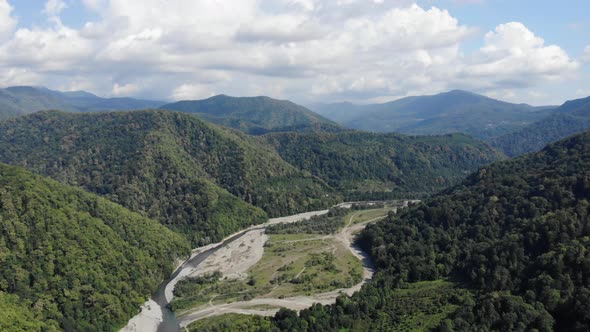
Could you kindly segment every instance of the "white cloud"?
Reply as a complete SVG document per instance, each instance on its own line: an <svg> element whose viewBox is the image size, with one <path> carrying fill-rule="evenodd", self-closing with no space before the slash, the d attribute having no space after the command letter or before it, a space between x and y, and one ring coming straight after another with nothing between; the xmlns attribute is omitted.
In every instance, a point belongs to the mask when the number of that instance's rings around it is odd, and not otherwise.
<svg viewBox="0 0 590 332"><path fill-rule="evenodd" d="M48 0L45 4L43 12L48 16L50 17L59 16L62 11L67 7L66 3L62 0Z"/></svg>
<svg viewBox="0 0 590 332"><path fill-rule="evenodd" d="M575 72L579 65L558 46L549 45L520 23L505 23L485 35L481 49L474 53L465 55L460 45L467 39L476 37L477 29L462 24L446 10L434 7L426 9L408 0L373 1L359 0L242 0L233 2L198 0L125 0L82 0L85 6L100 17L78 29L65 26L57 19L47 28L21 28L14 32L14 20L10 18L11 9L6 0L0 0L0 35L6 30L9 38L0 43L0 69L24 70L49 85L59 80L59 86L95 86L98 94L113 95L127 94L153 98L191 99L207 97L215 92L234 95L269 94L298 100L321 99L381 100L386 97L436 92L457 87L472 89L502 91L531 86L538 82L555 80ZM64 0L48 0L44 12L55 17L64 9Z"/></svg>
<svg viewBox="0 0 590 332"><path fill-rule="evenodd" d="M0 65L18 67L33 71L40 73L45 72L75 72L81 70L91 70L94 65L91 61L93 52L95 47L90 40L85 39L80 36L77 30L60 25L46 29L35 28L33 29L20 29L16 31L11 40L5 43L0 45Z"/></svg>
<svg viewBox="0 0 590 332"><path fill-rule="evenodd" d="M216 94L210 90L208 86L199 84L182 84L174 89L171 97L175 100L187 100L202 99L210 97Z"/></svg>
<svg viewBox="0 0 590 332"><path fill-rule="evenodd" d="M581 58L581 60L585 62L590 63L590 45L589 45L585 47L584 52Z"/></svg>
<svg viewBox="0 0 590 332"><path fill-rule="evenodd" d="M11 15L13 8L8 2L7 0L0 0L0 41L9 35L13 30L17 22Z"/></svg>
<svg viewBox="0 0 590 332"><path fill-rule="evenodd" d="M14 68L0 68L2 71L2 75L0 75L0 87L4 87L26 85L36 85L41 81L41 77L37 74L26 69Z"/></svg>
<svg viewBox="0 0 590 332"><path fill-rule="evenodd" d="M481 88L496 89L509 88L509 89L529 87L541 82L565 79L576 73L579 67L579 63L569 57L565 51L556 45L546 45L543 39L537 36L521 23L517 22L510 22L496 27L494 31L487 32L484 38L484 46L464 63L458 77Z"/></svg>
<svg viewBox="0 0 590 332"><path fill-rule="evenodd" d="M126 84L120 85L117 83L115 83L112 90L112 95L117 96L126 96L133 95L140 91L140 87L136 84Z"/></svg>

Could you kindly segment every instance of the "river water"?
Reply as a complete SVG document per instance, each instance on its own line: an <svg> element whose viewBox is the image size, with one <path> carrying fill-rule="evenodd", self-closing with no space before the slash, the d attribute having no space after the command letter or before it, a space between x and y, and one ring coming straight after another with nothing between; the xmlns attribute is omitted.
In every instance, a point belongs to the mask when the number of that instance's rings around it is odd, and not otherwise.
<svg viewBox="0 0 590 332"><path fill-rule="evenodd" d="M200 264L207 258L225 245L238 239L246 233L253 230L252 228L243 231L227 239L221 243L192 257L188 260L184 262L182 266L173 273L170 278L161 283L158 289L152 298L160 307L162 311L162 320L157 329L158 332L178 332L180 329L179 322L177 321L175 313L168 308L169 302L166 297L165 290L168 283L172 280L183 270L189 268L191 269L196 267Z"/></svg>

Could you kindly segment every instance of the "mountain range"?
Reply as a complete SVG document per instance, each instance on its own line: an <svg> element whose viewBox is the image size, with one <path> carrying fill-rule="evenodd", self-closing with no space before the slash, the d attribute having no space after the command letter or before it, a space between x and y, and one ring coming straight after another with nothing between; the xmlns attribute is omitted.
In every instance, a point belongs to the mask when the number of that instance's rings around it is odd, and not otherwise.
<svg viewBox="0 0 590 332"><path fill-rule="evenodd" d="M251 135L261 135L277 132L314 132L337 133L355 130L374 132L396 132L411 135L440 135L452 133L464 133L487 142L508 156L514 156L529 152L537 151L549 143L590 128L590 114L588 98L569 101L560 106L544 106L536 107L525 104L513 104L465 91L455 90L430 96L409 97L381 104L357 105L349 103L319 104L312 106L321 115L287 100L279 100L263 96L255 97L234 97L219 95L201 100L186 100L167 104L163 102L126 98L101 98L85 91L61 92L38 87L23 86L0 89L0 119L18 116L39 110L54 109L70 112L86 112L159 108L164 110L188 113L208 122L235 129Z"/></svg>
<svg viewBox="0 0 590 332"><path fill-rule="evenodd" d="M318 104L311 107L314 111L346 127L361 130L377 132L396 132L414 135L433 135L460 132L482 139L487 139L511 132L541 119L550 114L553 107L535 107L525 104L513 104L458 89L436 95L408 97L381 104L356 105L350 103Z"/></svg>
<svg viewBox="0 0 590 332"><path fill-rule="evenodd" d="M549 115L541 120L527 126L516 131L490 140L491 144L502 151L509 156L515 156L530 152L538 151L546 145L571 135L585 131L590 129L590 97L569 101L557 108Z"/></svg>
<svg viewBox="0 0 590 332"><path fill-rule="evenodd" d="M82 91L63 92L51 90L43 87L20 86L17 86L0 89L0 119L12 117L31 113L43 110L59 110L69 112L85 112L100 111L123 110L133 110L151 108L157 108L165 103L158 101L143 100L125 97L121 98L102 98L88 92Z"/></svg>
<svg viewBox="0 0 590 332"><path fill-rule="evenodd" d="M385 326L403 329L417 324L424 328L468 330L588 330L586 304L590 298L587 261L589 169L590 133L584 133L550 145L539 152L510 160L486 142L458 133L418 136L347 129L291 102L262 97L240 98L221 96L167 105L132 99L105 99L83 92L57 92L41 88L19 87L0 90L1 111L9 117L0 122L0 264L0 330L116 330L129 319L190 248L216 242L230 234L273 217L326 208L340 201L415 197L427 200L396 217L392 215L360 234L359 243L373 258L378 274L353 298L342 297L331 307L316 305L299 315L282 310L274 317L257 320L277 330L302 330L311 325L321 330L376 330ZM465 113L484 114L489 121L500 114L514 113L510 121L496 123L478 134L511 156L539 149L541 144L587 128L590 98L570 101L555 109L509 104L459 90L436 96L414 97L403 102L418 109L413 116L432 116L432 122L414 126L415 130L440 130L460 125L474 132L483 125ZM29 113L47 106L64 109ZM129 111L134 106L160 109ZM108 107L122 107L114 113Z"/></svg>
<svg viewBox="0 0 590 332"><path fill-rule="evenodd" d="M207 121L228 127L235 128L247 133L256 135L280 131L329 131L333 132L344 130L339 125L301 106L286 100L278 100L263 96L255 97L232 97L224 95L218 95L202 100L191 100L181 101L161 106L160 109L179 111L193 114Z"/></svg>

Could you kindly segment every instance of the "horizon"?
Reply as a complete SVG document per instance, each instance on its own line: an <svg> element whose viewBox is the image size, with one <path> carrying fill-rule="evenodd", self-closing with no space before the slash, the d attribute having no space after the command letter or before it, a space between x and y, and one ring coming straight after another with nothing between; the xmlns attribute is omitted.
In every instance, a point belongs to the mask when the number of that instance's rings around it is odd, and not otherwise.
<svg viewBox="0 0 590 332"><path fill-rule="evenodd" d="M558 3L527 0L516 3L493 0L379 0L368 1L271 0L253 0L236 3L179 0L170 3L157 0L140 1L92 0L0 0L0 69L6 73L0 80L0 87L22 85L41 86L60 91L88 91L107 98L122 97L156 100L195 100L221 94L240 96L262 95L306 105L347 101L357 104L381 103L411 96L429 95L456 89L464 90L509 102L536 105L553 105L590 95L590 20L584 15L590 7L584 0L570 1L567 6Z"/></svg>
<svg viewBox="0 0 590 332"><path fill-rule="evenodd" d="M190 101L199 101L221 96L232 98L251 98L264 97L282 101L292 102L299 105L307 108L313 111L313 106L324 105L349 104L357 106L383 104L397 101L405 98L420 97L427 97L450 93L453 92L460 92L470 94L474 94L483 97L488 98L502 102L506 102L514 104L522 104L537 107L558 107L569 101L579 99L583 99L590 96L581 97L575 99L565 100L557 104L552 104L538 105L525 102L519 103L515 103L485 95L480 93L462 89L453 89L425 95L412 95L386 101L373 103L363 103L346 100L329 102L323 102L321 101L307 104L303 103L299 103L289 99L276 98L272 96L264 95L246 95L242 96L232 95L223 92L218 94L198 99L182 99L178 100L172 99L161 99L139 98L131 96L115 96L117 97L102 96L92 91L82 90L75 90L69 91L55 90L45 86L17 85L16 86L0 87L0 89L21 88L27 88L46 89L54 92L65 93L87 93L99 98L107 99L128 98L157 102L160 102L168 104L177 102Z"/></svg>

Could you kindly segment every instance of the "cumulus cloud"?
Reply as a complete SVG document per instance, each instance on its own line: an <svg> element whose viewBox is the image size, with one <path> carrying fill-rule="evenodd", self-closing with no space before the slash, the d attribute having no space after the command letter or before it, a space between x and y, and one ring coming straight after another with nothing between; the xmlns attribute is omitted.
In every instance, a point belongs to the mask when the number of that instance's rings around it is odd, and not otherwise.
<svg viewBox="0 0 590 332"><path fill-rule="evenodd" d="M202 98L218 93L237 95L265 94L300 100L334 100L339 99L378 100L410 94L430 93L461 86L471 89L507 89L530 86L540 81L555 80L576 71L580 65L558 46L549 45L519 22L501 24L483 37L481 50L465 55L460 46L465 40L476 37L479 30L462 24L446 10L434 7L424 8L409 0L242 0L233 2L198 0L126 0L81 0L87 9L94 11L98 18L79 29L68 27L57 19L48 27L15 29L15 20L10 17L12 7L4 0L0 0L0 69L24 72L41 83L60 82L60 86L95 86L99 94L181 99ZM63 0L48 0L44 13L57 18L66 5ZM3 30L8 36L2 40Z"/></svg>
<svg viewBox="0 0 590 332"><path fill-rule="evenodd" d="M484 45L476 55L471 59L472 63L466 65L464 75L486 78L487 84L492 83L517 86L530 86L541 80L555 80L564 78L578 70L579 63L569 57L565 51L556 45L545 45L544 40L533 33L523 24L518 22L510 22L496 27L494 31L488 32L484 38Z"/></svg>
<svg viewBox="0 0 590 332"><path fill-rule="evenodd" d="M203 99L215 95L215 93L210 90L208 86L200 84L182 84L174 89L171 97L175 100Z"/></svg>
<svg viewBox="0 0 590 332"><path fill-rule="evenodd" d="M16 24L16 21L11 15L13 8L8 2L7 0L0 0L0 42L4 38L8 36L13 30Z"/></svg>
<svg viewBox="0 0 590 332"><path fill-rule="evenodd" d="M136 84L124 84L120 85L117 83L115 83L112 90L112 95L117 96L126 96L133 95L140 91L140 87Z"/></svg>

